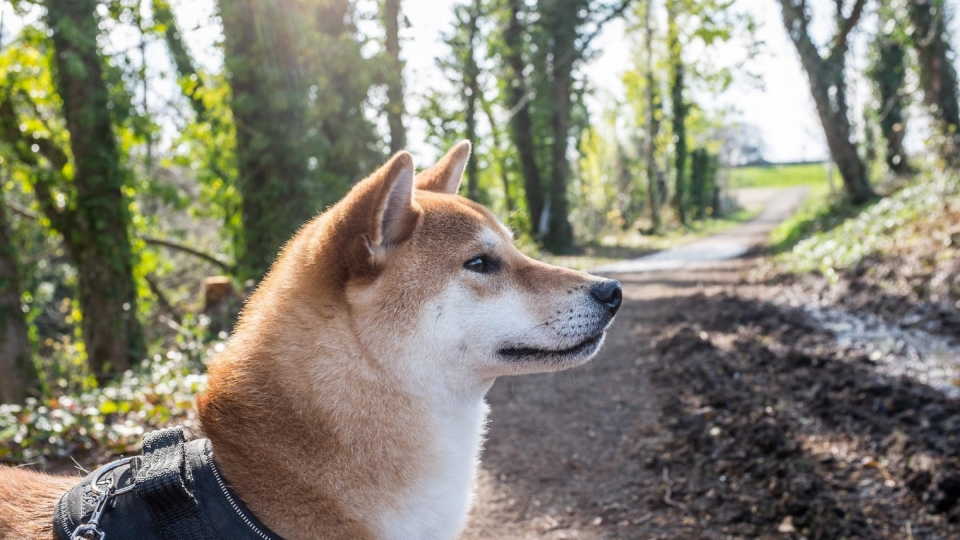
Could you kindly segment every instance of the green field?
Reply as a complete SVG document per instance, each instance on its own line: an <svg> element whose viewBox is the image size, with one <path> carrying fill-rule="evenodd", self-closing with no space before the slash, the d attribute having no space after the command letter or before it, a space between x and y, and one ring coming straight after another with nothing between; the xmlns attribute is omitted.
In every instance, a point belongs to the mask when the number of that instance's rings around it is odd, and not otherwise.
<svg viewBox="0 0 960 540"><path fill-rule="evenodd" d="M809 164L754 166L731 168L729 188L760 187L788 187L792 186L826 184L826 171L823 163L807 163ZM839 178L835 176L835 182L839 182Z"/></svg>

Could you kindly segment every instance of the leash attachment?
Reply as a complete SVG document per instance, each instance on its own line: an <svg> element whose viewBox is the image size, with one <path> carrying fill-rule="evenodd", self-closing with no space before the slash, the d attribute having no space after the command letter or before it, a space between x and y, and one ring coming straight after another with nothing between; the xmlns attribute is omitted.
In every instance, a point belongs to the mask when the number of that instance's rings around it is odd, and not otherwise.
<svg viewBox="0 0 960 540"><path fill-rule="evenodd" d="M98 496L98 501L88 523L79 526L72 532L71 540L106 540L106 534L100 527L100 522L109 502L115 497L130 492L135 487L131 484L118 490L114 485L112 478L103 479L106 474L122 466L130 464L136 457L129 457L109 464L96 471L90 484L90 492Z"/></svg>
<svg viewBox="0 0 960 540"><path fill-rule="evenodd" d="M100 529L99 523L108 503L115 493L113 486L111 485L108 490L101 493L99 497L97 505L88 523L81 525L75 529L71 536L71 540L105 540L106 536L103 530Z"/></svg>

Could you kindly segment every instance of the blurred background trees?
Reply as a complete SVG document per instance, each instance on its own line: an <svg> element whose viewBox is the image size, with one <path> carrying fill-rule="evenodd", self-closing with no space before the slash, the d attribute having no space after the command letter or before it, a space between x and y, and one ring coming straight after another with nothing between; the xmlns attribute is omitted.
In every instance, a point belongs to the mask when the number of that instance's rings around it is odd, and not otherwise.
<svg viewBox="0 0 960 540"><path fill-rule="evenodd" d="M628 244L645 235L688 231L723 215L729 169L746 164L763 164L767 149L757 128L737 121L724 100L735 85L756 83L750 62L762 51L755 21L741 1L641 0L459 0L436 8L453 11L453 22L434 52L443 81L421 95L411 92L404 37L408 24L403 0L210 0L215 12L203 31L213 35L221 62L213 67L197 59L173 0L7 0L22 24L0 36L0 177L3 181L0 249L0 400L17 403L26 397L95 387L199 328L210 337L226 331L243 297L266 272L278 251L301 224L342 197L353 184L416 136L441 149L464 137L474 144L461 194L488 205L516 230L523 249L561 254ZM905 145L912 103L921 103L935 130L935 158L955 166L960 109L949 22L953 8L943 0L847 0L820 14L834 23L827 41L815 41L813 3L779 0L784 27L808 77L829 153L841 175L847 200L858 204L873 198L875 179L914 172L920 162ZM592 87L584 70L600 51L599 37L612 23L625 27L623 93L592 107L588 99L607 90ZM872 100L861 107L865 121L851 112L851 41L868 43ZM160 46L170 59L170 72L151 71L149 49ZM882 150L875 162L867 148L875 124Z"/></svg>

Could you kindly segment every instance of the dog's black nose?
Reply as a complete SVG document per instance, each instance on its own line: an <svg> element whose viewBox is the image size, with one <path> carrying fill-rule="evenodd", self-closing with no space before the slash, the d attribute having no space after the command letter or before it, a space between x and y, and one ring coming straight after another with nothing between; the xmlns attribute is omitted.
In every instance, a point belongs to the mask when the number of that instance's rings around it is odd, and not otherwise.
<svg viewBox="0 0 960 540"><path fill-rule="evenodd" d="M616 280L605 280L592 284L590 291L592 296L596 299L609 311L611 316L615 315L622 303L622 291L620 283Z"/></svg>

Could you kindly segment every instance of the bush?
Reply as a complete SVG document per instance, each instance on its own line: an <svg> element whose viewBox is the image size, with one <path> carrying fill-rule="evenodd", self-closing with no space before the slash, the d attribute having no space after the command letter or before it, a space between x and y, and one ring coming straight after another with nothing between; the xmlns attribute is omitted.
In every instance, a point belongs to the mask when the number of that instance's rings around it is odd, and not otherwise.
<svg viewBox="0 0 960 540"><path fill-rule="evenodd" d="M0 405L0 460L13 463L46 462L52 459L62 459L95 450L105 450L117 454L137 452L144 431L177 423L190 423L194 421L193 397L206 386L206 364L210 357L224 348L223 340L204 344L200 339L184 334L176 346L143 362L136 368L125 373L117 381L73 395L52 396L28 400L25 405Z"/></svg>

